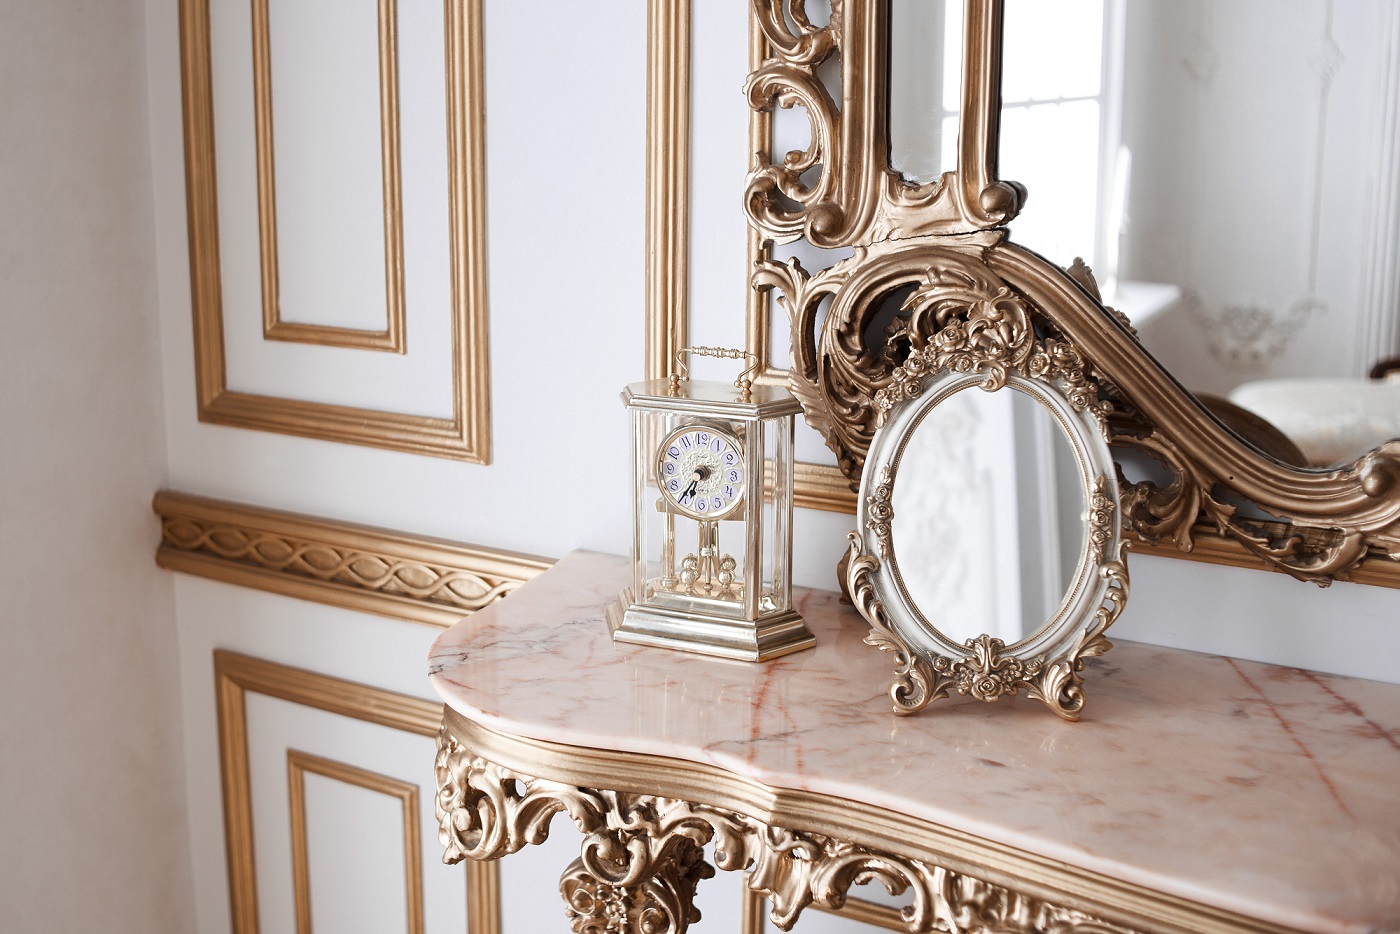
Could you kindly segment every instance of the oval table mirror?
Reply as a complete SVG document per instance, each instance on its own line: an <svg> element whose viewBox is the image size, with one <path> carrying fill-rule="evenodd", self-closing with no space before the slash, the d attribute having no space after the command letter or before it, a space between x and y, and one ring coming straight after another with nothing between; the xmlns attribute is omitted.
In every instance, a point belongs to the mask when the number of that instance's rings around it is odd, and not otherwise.
<svg viewBox="0 0 1400 934"><path fill-rule="evenodd" d="M1082 661L1111 647L1103 633L1120 611L1127 595L1127 577L1119 531L1116 475L1105 438L1104 408L1071 347L1059 343L1061 371L1043 349L1029 356L1031 376L1018 368L935 369L936 355L915 356L895 375L896 392L884 391L885 419L871 445L860 490L859 531L853 533L846 580L854 600L873 628L866 641L897 654L897 671L889 692L897 713L911 713L952 692L989 702L1023 692L1068 719L1077 719L1084 705ZM1069 387L1064 372L1079 383Z"/></svg>

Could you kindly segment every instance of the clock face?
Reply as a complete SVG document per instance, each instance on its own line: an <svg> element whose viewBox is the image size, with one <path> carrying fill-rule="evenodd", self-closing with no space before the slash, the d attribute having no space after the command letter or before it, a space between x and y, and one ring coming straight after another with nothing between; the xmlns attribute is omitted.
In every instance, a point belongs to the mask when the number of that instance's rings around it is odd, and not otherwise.
<svg viewBox="0 0 1400 934"><path fill-rule="evenodd" d="M662 443L658 452L658 481L663 496L671 508L697 519L714 520L726 517L737 509L743 500L746 474L742 450L737 440L726 431L707 425L692 424L676 429Z"/></svg>

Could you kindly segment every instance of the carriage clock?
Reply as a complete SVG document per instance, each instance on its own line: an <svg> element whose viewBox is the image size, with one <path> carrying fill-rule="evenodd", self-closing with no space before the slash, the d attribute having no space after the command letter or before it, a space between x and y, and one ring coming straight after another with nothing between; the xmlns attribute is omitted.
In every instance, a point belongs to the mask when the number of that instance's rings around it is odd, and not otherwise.
<svg viewBox="0 0 1400 934"><path fill-rule="evenodd" d="M615 640L748 661L762 661L815 645L815 639L791 603L794 416L801 411L799 402L781 386L753 385L750 376L758 367L753 354L720 348L697 347L680 350L672 377L627 385L621 396L632 417L633 485L632 583L606 613ZM686 355L754 359L733 384L689 379Z"/></svg>

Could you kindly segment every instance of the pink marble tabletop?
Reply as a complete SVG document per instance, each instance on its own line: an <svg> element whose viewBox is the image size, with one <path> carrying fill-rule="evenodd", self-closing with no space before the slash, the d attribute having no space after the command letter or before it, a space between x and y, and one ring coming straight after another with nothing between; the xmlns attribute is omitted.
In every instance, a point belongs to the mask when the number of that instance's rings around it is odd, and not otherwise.
<svg viewBox="0 0 1400 934"><path fill-rule="evenodd" d="M474 721L506 733L577 745L661 755L715 765L775 787L807 790L867 802L1178 896L1272 922L1314 931L1400 931L1400 687L1124 642L1086 667L1088 706L1080 723L1063 722L1039 705L1016 697L990 705L959 698L938 702L911 718L893 716L885 693L891 674L891 657L861 643L868 626L832 593L800 590L795 599L819 646L760 665L612 643L603 613L629 576L626 559L576 551L502 601L456 624L437 640L428 659L433 685L447 704Z"/></svg>

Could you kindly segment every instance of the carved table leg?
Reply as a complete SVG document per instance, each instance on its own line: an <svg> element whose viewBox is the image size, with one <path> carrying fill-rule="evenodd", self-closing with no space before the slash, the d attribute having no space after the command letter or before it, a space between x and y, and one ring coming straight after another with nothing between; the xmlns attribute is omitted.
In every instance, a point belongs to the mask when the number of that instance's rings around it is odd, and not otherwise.
<svg viewBox="0 0 1400 934"><path fill-rule="evenodd" d="M714 876L714 870L703 858L703 851L693 843L684 840L682 845L672 847L670 856L654 866L650 875L639 882L629 885L614 884L597 878L590 872L582 858L575 860L561 876L560 891L566 903L566 911L575 934L682 934L701 917L693 903L698 881Z"/></svg>

